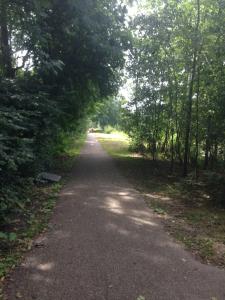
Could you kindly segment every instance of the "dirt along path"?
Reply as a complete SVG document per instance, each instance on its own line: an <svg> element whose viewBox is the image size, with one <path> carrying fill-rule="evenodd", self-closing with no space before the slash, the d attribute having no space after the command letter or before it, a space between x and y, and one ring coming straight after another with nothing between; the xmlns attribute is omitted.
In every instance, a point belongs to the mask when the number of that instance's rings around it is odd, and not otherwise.
<svg viewBox="0 0 225 300"><path fill-rule="evenodd" d="M86 144L74 168L70 180L62 191L49 226L49 230L37 239L40 247L36 247L27 254L22 265L14 270L4 292L9 300L19 299L28 300L131 300L171 300L193 300L197 299L208 300L225 300L225 271L212 266L204 265L197 261L179 245L172 241L139 194L128 183L119 173L112 160L103 150L93 134L89 134Z"/></svg>

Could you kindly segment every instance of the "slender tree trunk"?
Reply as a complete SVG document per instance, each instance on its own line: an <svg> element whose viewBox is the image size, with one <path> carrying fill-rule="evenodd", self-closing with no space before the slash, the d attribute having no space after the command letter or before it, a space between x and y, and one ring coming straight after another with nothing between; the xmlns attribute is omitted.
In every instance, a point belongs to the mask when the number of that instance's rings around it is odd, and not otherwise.
<svg viewBox="0 0 225 300"><path fill-rule="evenodd" d="M197 89L196 107L196 141L195 158L195 174L196 180L198 177L198 165L199 147L199 106L200 88L200 69L198 66L198 72Z"/></svg>
<svg viewBox="0 0 225 300"><path fill-rule="evenodd" d="M157 105L156 100L155 98L154 105L154 128L153 132L152 149L152 153L153 161L157 160L156 159L157 153L157 140L156 142L157 136L158 127L157 112Z"/></svg>
<svg viewBox="0 0 225 300"><path fill-rule="evenodd" d="M200 21L200 0L197 0L197 17L195 40L193 58L192 68L191 71L191 75L188 92L188 96L187 115L186 124L185 141L184 156L183 173L183 177L187 176L188 168L188 160L190 148L190 135L192 119L192 109L193 95L194 83L196 75L196 69L198 57L198 37Z"/></svg>
<svg viewBox="0 0 225 300"><path fill-rule="evenodd" d="M14 76L14 70L12 64L12 59L10 41L8 27L8 19L7 6L8 4L6 0L0 0L0 44L2 55L2 63L4 72L4 76L8 78L13 78Z"/></svg>
<svg viewBox="0 0 225 300"><path fill-rule="evenodd" d="M167 151L168 139L169 131L168 133L169 129L169 124L168 127L166 129L165 138L162 145L161 150L161 151L164 155Z"/></svg>
<svg viewBox="0 0 225 300"><path fill-rule="evenodd" d="M174 130L172 127L171 132L172 137L171 144L171 162L170 169L171 173L173 173L174 167Z"/></svg>
<svg viewBox="0 0 225 300"><path fill-rule="evenodd" d="M215 141L214 152L214 161L217 165L218 159L218 142L217 137Z"/></svg>
<svg viewBox="0 0 225 300"><path fill-rule="evenodd" d="M188 97L187 117L186 123L185 140L184 156L183 171L183 175L184 177L187 176L188 166L190 142L190 136L192 117L192 102L194 81L195 77L196 61L196 56L194 53L192 72L189 86Z"/></svg>
<svg viewBox="0 0 225 300"><path fill-rule="evenodd" d="M211 117L209 114L207 121L207 132L206 139L205 152L204 169L207 169L209 164L209 160L210 148L210 144L211 128Z"/></svg>
<svg viewBox="0 0 225 300"><path fill-rule="evenodd" d="M175 128L176 136L175 147L176 159L177 157L179 161L182 166L182 162L183 164L180 148L180 131L178 123L178 112L177 108L178 104L178 84L176 78L176 76L174 76L176 84L175 101Z"/></svg>
<svg viewBox="0 0 225 300"><path fill-rule="evenodd" d="M215 140L212 146L211 147L211 151L212 149L210 157L211 158L210 163L210 169L214 169L217 162L218 149L218 145L217 138L215 138Z"/></svg>

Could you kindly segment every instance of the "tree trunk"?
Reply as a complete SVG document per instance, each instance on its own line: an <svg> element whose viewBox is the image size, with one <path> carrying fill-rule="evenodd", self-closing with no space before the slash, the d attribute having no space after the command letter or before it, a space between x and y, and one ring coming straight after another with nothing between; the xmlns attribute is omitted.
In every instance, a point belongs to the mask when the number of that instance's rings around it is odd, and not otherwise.
<svg viewBox="0 0 225 300"><path fill-rule="evenodd" d="M174 167L174 130L172 127L171 132L172 137L171 146L171 162L170 169L171 173L173 173Z"/></svg>
<svg viewBox="0 0 225 300"><path fill-rule="evenodd" d="M200 0L197 0L197 20L196 27L195 32L196 30L195 39L195 43L194 47L193 60L192 66L191 75L188 92L187 116L186 122L185 143L184 154L183 175L184 177L187 176L188 168L188 160L190 148L190 136L192 117L192 108L193 96L194 82L196 75L196 69L198 57L198 40L197 42L199 29L200 21Z"/></svg>
<svg viewBox="0 0 225 300"><path fill-rule="evenodd" d="M164 155L167 151L168 139L169 131L168 133L169 129L169 124L168 127L166 129L165 138L162 145L161 150L161 151Z"/></svg>
<svg viewBox="0 0 225 300"><path fill-rule="evenodd" d="M0 44L2 55L2 61L4 76L8 78L12 78L15 76L14 71L12 64L12 59L10 43L9 37L8 24L8 19L7 6L8 4L6 0L0 0Z"/></svg>
<svg viewBox="0 0 225 300"><path fill-rule="evenodd" d="M196 140L195 158L195 174L196 180L198 177L198 165L199 147L199 106L200 88L200 69L198 66L198 73L197 90L196 107Z"/></svg>
<svg viewBox="0 0 225 300"><path fill-rule="evenodd" d="M206 139L205 152L204 169L207 169L209 164L209 158L210 148L210 144L211 128L211 117L209 114L207 121L207 132Z"/></svg>
<svg viewBox="0 0 225 300"><path fill-rule="evenodd" d="M176 143L175 141L176 148L175 146L176 152L176 156L179 161L180 166L184 165L183 164L183 159L181 151L181 147L180 134L180 130L177 129L176 132Z"/></svg>

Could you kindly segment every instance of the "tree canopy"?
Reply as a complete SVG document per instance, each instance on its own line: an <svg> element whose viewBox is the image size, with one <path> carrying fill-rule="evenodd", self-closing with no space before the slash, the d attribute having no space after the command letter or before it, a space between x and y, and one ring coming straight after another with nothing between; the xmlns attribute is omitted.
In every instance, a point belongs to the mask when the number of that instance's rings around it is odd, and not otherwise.
<svg viewBox="0 0 225 300"><path fill-rule="evenodd" d="M125 19L126 8L121 1L113 0L64 0L0 0L0 128L0 173L2 208L8 209L10 205L7 196L8 190L8 183L13 182L14 186L21 178L32 176L39 170L45 167L54 151L54 146L59 142L62 132L66 133L76 130L94 102L104 99L115 94L119 86L121 70L124 64L124 51L129 45L124 23Z"/></svg>
<svg viewBox="0 0 225 300"><path fill-rule="evenodd" d="M172 170L175 159L183 165L183 175L187 176L189 164L194 164L197 172L200 163L206 168L216 166L220 161L224 167L225 151L225 69L224 65L225 59L225 0L160 0L154 1L146 0L143 11L130 23L132 34L132 46L129 51L128 70L130 75L133 79L134 89L133 97L128 112L127 124L128 131L138 146L144 145L152 154L154 160L158 157L170 158Z"/></svg>

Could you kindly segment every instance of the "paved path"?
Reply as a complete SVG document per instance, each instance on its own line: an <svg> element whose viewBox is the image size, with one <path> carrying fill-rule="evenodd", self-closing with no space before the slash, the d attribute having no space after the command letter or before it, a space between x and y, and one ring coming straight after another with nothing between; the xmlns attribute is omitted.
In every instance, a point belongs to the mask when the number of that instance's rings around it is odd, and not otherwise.
<svg viewBox="0 0 225 300"><path fill-rule="evenodd" d="M214 267L204 265L196 261L184 250L170 239L152 213L146 206L142 198L127 182L118 172L111 158L104 151L91 133L81 154L76 164L70 181L61 193L61 196L51 221L49 231L39 238L42 246L34 249L28 253L22 265L13 272L11 281L6 288L9 300L19 299L30 300L34 299L43 300L135 300L142 295L144 300L166 300L225 299L225 272Z"/></svg>

